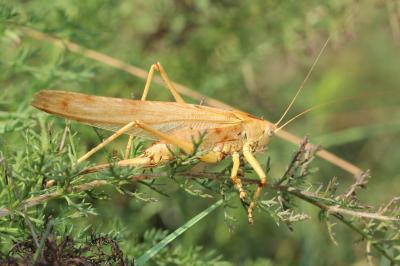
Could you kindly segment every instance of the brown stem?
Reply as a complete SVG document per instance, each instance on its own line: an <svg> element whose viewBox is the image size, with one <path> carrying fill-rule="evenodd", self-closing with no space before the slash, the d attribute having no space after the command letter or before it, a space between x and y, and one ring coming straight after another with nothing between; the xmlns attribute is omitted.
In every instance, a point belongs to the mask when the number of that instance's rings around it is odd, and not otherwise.
<svg viewBox="0 0 400 266"><path fill-rule="evenodd" d="M398 218L386 216L375 213L363 212L346 209L336 206L332 206L324 204L313 199L314 198L318 198L319 196L311 192L304 191L284 185L277 184L275 185L271 185L270 188L285 191L319 207L320 208L332 214L344 214L352 216L385 221L400 221L400 219ZM65 192L57 191L52 192L25 200L19 206L19 208L26 208L38 205L49 200L61 197L63 194L70 192L80 192L92 189L101 186L109 184L106 180L96 180L86 183L73 186ZM216 179L221 178L221 175L206 173L193 174L191 173L183 173L179 175L191 178L199 178L203 177L211 179ZM160 175L152 174L144 174L136 176L131 176L130 179L134 181L157 178L161 177ZM6 208L0 208L0 218L11 214L10 210ZM242 181L250 183L259 183L256 180L243 178Z"/></svg>
<svg viewBox="0 0 400 266"><path fill-rule="evenodd" d="M74 186L70 188L66 191L55 191L45 194L27 199L21 202L18 207L19 209L23 209L38 205L44 202L61 197L63 195L70 192L80 192L90 190L97 187L109 184L106 180L95 180L90 182ZM156 177L153 175L141 175L137 176L131 176L132 181L138 181ZM0 208L0 218L11 214L13 212L7 208Z"/></svg>

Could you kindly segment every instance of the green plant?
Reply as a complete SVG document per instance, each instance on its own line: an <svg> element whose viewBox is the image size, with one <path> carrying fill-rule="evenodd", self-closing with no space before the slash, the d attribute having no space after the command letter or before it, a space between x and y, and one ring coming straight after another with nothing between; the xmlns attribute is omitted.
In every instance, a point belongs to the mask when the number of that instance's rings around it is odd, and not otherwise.
<svg viewBox="0 0 400 266"><path fill-rule="evenodd" d="M234 264L245 262L249 265L268 263L292 264L299 259L305 264L326 264L321 254L330 254L333 264L350 263L366 258L373 263L373 255L385 262L398 263L399 204L395 194L398 153L392 149L398 143L395 98L383 101L376 97L372 102L382 108L368 117L368 123L346 131L339 116L331 117L318 110L316 124L302 123L296 130L318 131L317 125L327 125L338 131L333 135L322 136L320 143L325 144L326 138L333 149L355 162L361 162L368 169L377 164L389 166L390 171L375 171L367 193L360 192L367 184L368 174L359 175L354 184L330 167L313 161L315 150L303 143L289 161L290 148L272 146L268 153L270 158L265 165L269 173L270 184L257 209L255 227L245 225L245 213L230 182L227 162L206 170L193 169L197 154L179 158L171 164L150 170L114 168L110 171L82 176L81 171L90 165L74 166L77 156L104 138L104 131L96 132L43 115L29 107L33 93L42 88L59 88L103 95L130 96L125 87L143 87L142 83L121 72L106 68L86 58L99 59L102 51L146 68L158 60L165 62L172 77L199 89L204 94L216 97L243 109L251 109L257 114L268 112L271 120L281 115L281 109L270 106L286 106L293 93L293 89L302 79L321 41L332 35L332 49L326 52L330 57L317 68L318 80L307 83L309 87L296 103L302 108L352 93L356 94L355 87L373 91L377 88L397 88L397 56L385 34L386 18L390 18L390 33L396 41L397 8L393 0L374 7L376 1L365 3L338 1L326 4L310 2L298 3L236 3L187 2L142 4L141 8L126 1L106 1L102 4L95 1L72 3L61 1L34 1L25 3L16 1L13 5L1 1L0 24L1 33L0 156L0 247L3 263L26 262L68 262L69 258L91 263L128 264L137 259L156 265L175 264ZM147 72L127 64L115 64L112 57L105 57L104 62L143 78ZM117 149L115 153L109 149L94 159L112 161L122 153ZM72 40L93 50L73 50L58 40ZM244 168L246 189L252 191L255 186L250 169ZM354 110L346 109L341 114L347 118L355 117ZM147 143L138 141L134 153L138 153ZM319 219L311 219L316 213L305 204L315 205ZM337 50L352 59L340 61ZM202 223L201 216L211 220L212 226ZM165 97L161 88L155 97ZM156 250L158 255L141 257ZM394 121L386 121L389 111ZM194 216L192 222L184 226L186 220ZM177 233L188 232L178 239ZM361 119L350 119L352 125ZM205 104L211 104L213 99L206 99ZM321 230L320 224L326 225L327 230ZM243 87L247 91L233 89ZM191 94L199 99L201 95Z"/></svg>

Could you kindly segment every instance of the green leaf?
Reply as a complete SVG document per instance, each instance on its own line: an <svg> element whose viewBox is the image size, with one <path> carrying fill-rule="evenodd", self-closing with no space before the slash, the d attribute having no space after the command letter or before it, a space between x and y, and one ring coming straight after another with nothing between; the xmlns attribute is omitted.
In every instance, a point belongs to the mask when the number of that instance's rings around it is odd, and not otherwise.
<svg viewBox="0 0 400 266"><path fill-rule="evenodd" d="M140 257L136 260L135 261L135 265L139 266L144 264L153 257L165 247L186 231L211 213L223 204L223 199L221 199L200 213L183 225L170 234L157 244L147 251Z"/></svg>

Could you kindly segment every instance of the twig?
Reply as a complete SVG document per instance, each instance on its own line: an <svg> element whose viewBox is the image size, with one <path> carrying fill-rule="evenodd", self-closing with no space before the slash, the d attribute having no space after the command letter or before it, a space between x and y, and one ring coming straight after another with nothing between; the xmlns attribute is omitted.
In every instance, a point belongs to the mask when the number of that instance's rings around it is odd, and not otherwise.
<svg viewBox="0 0 400 266"><path fill-rule="evenodd" d="M29 228L31 232L32 237L37 248L39 248L40 244L36 233L34 229L33 225L28 216L26 212L26 210L24 207L23 211L23 215Z"/></svg>
<svg viewBox="0 0 400 266"><path fill-rule="evenodd" d="M371 248L372 244L371 241L367 241L366 247L366 251L367 255L366 253L367 260L370 266L373 266L374 265L371 254Z"/></svg>
<svg viewBox="0 0 400 266"><path fill-rule="evenodd" d="M64 147L66 138L69 131L69 126L67 123L66 126L65 126L61 141L58 149L58 152L61 153Z"/></svg>
<svg viewBox="0 0 400 266"><path fill-rule="evenodd" d="M352 216L378 220L385 221L400 221L400 218L398 218L382 215L375 213L355 211L349 209L345 209L337 206L333 206L327 205L313 199L311 198L319 198L319 196L313 193L309 192L305 192L300 190L296 188L286 186L278 185L273 187L280 190L285 191L314 205L322 209L331 214L344 214Z"/></svg>
<svg viewBox="0 0 400 266"><path fill-rule="evenodd" d="M353 223L345 219L342 214L355 217L372 219L384 221L400 221L400 219L398 218L381 215L383 211L388 209L395 200L392 201L381 210L378 214L376 213L363 212L346 209L336 206L327 205L316 200L322 198L314 193L300 190L296 188L278 184L274 184L269 187L275 189L289 193L317 207L338 219L350 228L371 242L372 246L379 252L394 264L395 260L388 253L377 244L373 242L373 240L367 233L353 225ZM107 180L96 180L90 182L74 186L65 192L56 191L51 193L31 198L24 201L20 204L19 208L26 208L40 204L43 202L60 197L67 192L79 192L93 189L94 188L105 185L110 184ZM228 178L225 176L220 174L204 173L193 174L189 173L183 173L179 175L189 176L193 178L203 177L216 179L221 178ZM160 175L152 174L141 174L143 175L131 176L131 180L136 181L160 177ZM0 210L0 218L11 214L10 210L4 208ZM257 181L252 179L243 179L243 182L257 183ZM42 237L41 242L42 244L43 239Z"/></svg>
<svg viewBox="0 0 400 266"><path fill-rule="evenodd" d="M97 187L109 184L106 180L97 180L78 185L72 187L66 191L56 191L35 197L30 198L20 203L19 207L20 209L32 207L47 201L58 198L66 193L71 192L80 192L90 190ZM146 179L153 178L155 175L141 175L137 176L133 176L130 178L134 181L138 181ZM11 214L13 212L7 208L0 208L0 218Z"/></svg>
<svg viewBox="0 0 400 266"><path fill-rule="evenodd" d="M324 149L318 149L320 150L316 152L316 155L320 157L334 165L346 171L351 174L356 178L366 172L361 169L353 164ZM297 145L301 143L302 139L299 137L289 132L283 130L279 130L276 134L280 138L290 142ZM309 143L306 148L314 149L316 146L310 143Z"/></svg>
<svg viewBox="0 0 400 266"><path fill-rule="evenodd" d="M343 218L344 217L336 213L334 214L332 214L332 215L354 231L356 232L364 238L373 243L370 244L374 247L374 248L391 262L391 265L395 265L397 263L395 259L396 258L391 257L386 251L387 250L382 249L378 244L374 243L373 244L374 239L370 239L372 238L362 230L358 228L351 222Z"/></svg>
<svg viewBox="0 0 400 266"><path fill-rule="evenodd" d="M358 177L356 177L356 182L350 186L346 193L344 193L344 198L348 198L354 195L355 195L355 193L356 189L360 188L364 188L367 184L368 182L367 178L369 177L369 171L367 171L363 173Z"/></svg>
<svg viewBox="0 0 400 266"><path fill-rule="evenodd" d="M395 5L395 2L392 2L388 0L385 0L384 3L388 14L387 14L391 31L392 36L394 40L397 44L400 42L400 22L399 22L395 12L396 12L394 5Z"/></svg>
<svg viewBox="0 0 400 266"><path fill-rule="evenodd" d="M289 178L289 173L295 168L295 164L300 161L301 157L304 153L306 150L306 148L308 143L308 139L309 138L305 137L300 144L298 149L293 156L291 161L288 166L286 170L282 176L276 184L280 185L281 184L288 178Z"/></svg>
<svg viewBox="0 0 400 266"><path fill-rule="evenodd" d="M39 246L36 251L33 258L33 265L35 265L38 259L39 255L40 255L45 244L45 242L47 238L50 233L53 223L53 222L54 221L50 220L47 225L46 229L43 235L42 236Z"/></svg>
<svg viewBox="0 0 400 266"><path fill-rule="evenodd" d="M388 211L393 204L394 206L394 204L399 202L400 201L400 197L396 197L392 199L391 199L389 203L388 203L382 208L381 208L379 212L382 213L384 213Z"/></svg>
<svg viewBox="0 0 400 266"><path fill-rule="evenodd" d="M293 187L276 184L270 186L270 188L285 191L319 207L324 210L332 214L337 213L345 214L353 216L386 221L400 221L400 219L374 213L354 211L353 210L345 209L335 206L326 205L311 198L320 198L319 196L311 192L306 192ZM24 201L20 204L19 208L25 208L32 207L52 199L59 198L67 192L80 192L93 189L94 188L105 185L110 184L107 180L96 180L88 183L73 186L65 192L59 191L50 192L50 193L31 198ZM143 175L132 176L129 178L133 181L139 181L147 179L159 178L164 176L153 174L141 174ZM0 211L0 218L11 214L10 210L6 208L2 208ZM178 175L197 177L197 178L204 177L204 173L195 174L183 173ZM205 178L228 178L224 176L209 174ZM258 183L257 180L249 179L241 179L244 182Z"/></svg>
<svg viewBox="0 0 400 266"><path fill-rule="evenodd" d="M373 219L385 221L400 221L399 218L385 216L373 213L359 212L354 211L340 208L335 206L329 206L314 200L305 196L303 191L300 191L296 189L286 189L285 190L293 195L325 211L339 220L354 231L356 232L368 241L370 241L372 246L385 257L394 265L396 262L395 258L391 257L388 253L377 244L373 242L374 240L366 233L362 230L357 227L351 222L344 218L341 214L346 214L354 216Z"/></svg>

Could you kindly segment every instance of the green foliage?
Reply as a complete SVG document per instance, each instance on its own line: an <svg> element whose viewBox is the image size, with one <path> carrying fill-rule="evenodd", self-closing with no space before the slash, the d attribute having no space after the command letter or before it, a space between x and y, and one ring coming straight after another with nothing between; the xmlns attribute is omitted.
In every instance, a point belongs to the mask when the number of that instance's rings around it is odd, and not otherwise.
<svg viewBox="0 0 400 266"><path fill-rule="evenodd" d="M186 247L179 245L173 248L166 248L164 247L156 251L162 251L157 256L153 256L149 254L144 252L152 249L153 245L155 247L160 243L167 239L168 232L162 231L151 230L146 232L143 237L145 242L137 246L138 254L145 254L144 256L140 257L135 261L136 265L208 265L224 265L228 266L229 264L225 262L221 261L221 256L216 255L215 251L211 251L205 252L202 247ZM148 262L149 259L153 259L152 260Z"/></svg>
<svg viewBox="0 0 400 266"><path fill-rule="evenodd" d="M399 8L396 1L220 1L49 1L0 1L0 241L1 262L16 259L24 262L35 257L38 262L52 262L55 249L59 251L58 263L74 257L95 264L130 264L191 219L222 198L222 206L193 223L184 234L151 258L150 265L273 265L364 264L366 259L399 262L399 223L387 218L399 216L398 191L399 155L398 98L399 34ZM49 117L30 107L33 94L40 89L57 89L128 98L141 93L143 81L52 44L44 39L30 38L25 29L32 28L112 56L146 69L154 62L161 61L173 80L185 84L199 92L273 121L278 119L304 77L323 42L331 35L332 40L295 105L297 111L335 99L359 96L357 100L318 110L289 125L297 135L310 134L312 143L319 142L344 158L371 171L373 177L367 186L367 175L360 176L354 183L342 172L314 158L314 151L301 146L290 160L293 147L273 140L268 151L269 186L257 206L254 227L246 224L246 202L242 206L229 180L229 160L198 170L198 153L178 157L170 164L150 170L112 168L108 171L80 176L82 170L101 161L113 163L120 154L125 140L115 143L116 153L109 147L85 164L75 165L77 157L98 143L107 133ZM251 194L256 184L252 170L243 165L245 189ZM171 98L164 89L154 86L149 98L165 100ZM148 143L136 140L132 156L138 155ZM258 159L266 160L263 153Z"/></svg>

